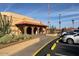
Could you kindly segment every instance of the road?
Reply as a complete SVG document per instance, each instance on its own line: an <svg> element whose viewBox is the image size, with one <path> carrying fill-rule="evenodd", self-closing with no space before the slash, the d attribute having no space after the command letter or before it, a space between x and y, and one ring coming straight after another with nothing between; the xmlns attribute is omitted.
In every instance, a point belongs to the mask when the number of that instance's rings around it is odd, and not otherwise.
<svg viewBox="0 0 79 59"><path fill-rule="evenodd" d="M56 39L52 41L42 49L34 56L79 56L79 44L72 45L68 45L70 44L60 42L60 40L57 44L57 40L61 39L59 38ZM55 49L52 49L53 48Z"/></svg>
<svg viewBox="0 0 79 59"><path fill-rule="evenodd" d="M19 52L12 55L13 56L31 56L39 49L45 44L48 42L53 40L53 37L51 36L45 36L43 35L38 38L40 38L40 42L39 42L28 47L24 49ZM30 42L29 41L29 43L30 43Z"/></svg>
<svg viewBox="0 0 79 59"><path fill-rule="evenodd" d="M79 44L77 45L72 45L60 42L61 43L58 43L55 49L53 55L51 52L51 56L52 55L59 56L57 55L64 56L79 56Z"/></svg>

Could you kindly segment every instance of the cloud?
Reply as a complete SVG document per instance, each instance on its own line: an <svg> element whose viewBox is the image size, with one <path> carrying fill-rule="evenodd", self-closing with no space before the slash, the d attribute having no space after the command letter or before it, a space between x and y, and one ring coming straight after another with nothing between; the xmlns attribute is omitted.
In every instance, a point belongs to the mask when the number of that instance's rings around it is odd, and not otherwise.
<svg viewBox="0 0 79 59"><path fill-rule="evenodd" d="M8 11L12 6L14 4L8 4L7 8L5 8L4 12Z"/></svg>
<svg viewBox="0 0 79 59"><path fill-rule="evenodd" d="M74 6L76 7L70 6L72 7L59 11L57 11L53 12L52 10L51 15L51 16L56 17L59 15L57 14L62 14L62 16L65 16L75 14L79 14L79 7L77 6L78 7Z"/></svg>

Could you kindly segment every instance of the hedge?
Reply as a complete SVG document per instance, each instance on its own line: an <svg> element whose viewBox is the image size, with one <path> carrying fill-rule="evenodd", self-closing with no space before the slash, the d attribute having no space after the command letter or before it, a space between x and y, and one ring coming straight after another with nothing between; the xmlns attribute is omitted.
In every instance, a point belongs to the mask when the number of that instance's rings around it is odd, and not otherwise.
<svg viewBox="0 0 79 59"><path fill-rule="evenodd" d="M17 41L22 40L31 39L33 37L30 35L22 35L24 34L17 35L13 35L8 34L4 35L4 36L0 38L0 43L4 43L4 44Z"/></svg>
<svg viewBox="0 0 79 59"><path fill-rule="evenodd" d="M0 38L0 43L8 43L12 41L13 37L14 36L10 35L7 34L5 35L4 36Z"/></svg>

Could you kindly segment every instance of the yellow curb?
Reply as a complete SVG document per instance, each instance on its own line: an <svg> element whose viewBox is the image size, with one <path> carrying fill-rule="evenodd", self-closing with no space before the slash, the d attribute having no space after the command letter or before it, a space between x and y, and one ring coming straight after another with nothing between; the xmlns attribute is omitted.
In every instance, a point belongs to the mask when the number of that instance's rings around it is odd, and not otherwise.
<svg viewBox="0 0 79 59"><path fill-rule="evenodd" d="M48 42L35 52L33 55L34 56L40 51L48 44L52 41L52 40Z"/></svg>
<svg viewBox="0 0 79 59"><path fill-rule="evenodd" d="M51 50L54 50L56 46L56 44L55 42L51 48Z"/></svg>
<svg viewBox="0 0 79 59"><path fill-rule="evenodd" d="M60 40L62 39L61 37Z"/></svg>
<svg viewBox="0 0 79 59"><path fill-rule="evenodd" d="M57 40L56 43L59 43L59 40Z"/></svg>
<svg viewBox="0 0 79 59"><path fill-rule="evenodd" d="M50 54L47 54L47 56L50 56Z"/></svg>
<svg viewBox="0 0 79 59"><path fill-rule="evenodd" d="M61 40L63 38L58 39Z"/></svg>

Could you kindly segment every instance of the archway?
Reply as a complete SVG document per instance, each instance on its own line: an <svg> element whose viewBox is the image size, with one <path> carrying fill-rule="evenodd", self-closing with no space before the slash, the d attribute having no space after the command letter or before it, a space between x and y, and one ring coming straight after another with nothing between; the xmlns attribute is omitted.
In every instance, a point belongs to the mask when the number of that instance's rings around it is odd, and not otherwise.
<svg viewBox="0 0 79 59"><path fill-rule="evenodd" d="M41 35L43 33L43 29L44 28L40 27L39 32Z"/></svg>
<svg viewBox="0 0 79 59"><path fill-rule="evenodd" d="M32 34L32 29L33 28L29 27L27 29L27 34Z"/></svg>
<svg viewBox="0 0 79 59"><path fill-rule="evenodd" d="M34 30L34 34L37 34L37 28L35 26Z"/></svg>

